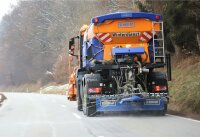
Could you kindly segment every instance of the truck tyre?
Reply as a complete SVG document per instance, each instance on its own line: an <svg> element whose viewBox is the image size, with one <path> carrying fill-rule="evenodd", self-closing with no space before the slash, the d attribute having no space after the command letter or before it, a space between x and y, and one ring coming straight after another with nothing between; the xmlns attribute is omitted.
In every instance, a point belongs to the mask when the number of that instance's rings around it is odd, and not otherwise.
<svg viewBox="0 0 200 137"><path fill-rule="evenodd" d="M167 112L167 105L166 103L163 110L160 110L156 111L155 115L160 116L165 116Z"/></svg>
<svg viewBox="0 0 200 137"><path fill-rule="evenodd" d="M96 102L92 102L88 103L86 110L86 116L91 117L97 116L96 115Z"/></svg>
<svg viewBox="0 0 200 137"><path fill-rule="evenodd" d="M159 111L159 115L161 116L165 116L167 111L167 104L165 104L164 109Z"/></svg>
<svg viewBox="0 0 200 137"><path fill-rule="evenodd" d="M80 85L77 90L78 90L77 93L78 91L77 96L77 107L78 111L82 111L83 109L82 105L82 101L80 92L82 92L82 85Z"/></svg>
<svg viewBox="0 0 200 137"><path fill-rule="evenodd" d="M84 110L83 109L83 103L82 105L83 101L83 96L82 98L83 93L82 80L82 79L84 75L84 71L80 70L82 69L77 69L76 74L76 81L77 95L77 109L80 111Z"/></svg>
<svg viewBox="0 0 200 137"><path fill-rule="evenodd" d="M154 82L155 80L156 84L161 85L166 85L168 87L168 86L166 78L166 74L163 72L154 72L150 73L148 78L150 83L152 83L153 80ZM164 103L164 108L165 109L156 111L156 115L162 116L166 116L165 115L167 111L167 103L169 102L169 98L166 96L167 101L165 105ZM149 86L149 91L153 92L152 91L152 86L153 85ZM167 89L165 92L168 93L168 88Z"/></svg>
<svg viewBox="0 0 200 137"><path fill-rule="evenodd" d="M80 97L78 97L77 100L77 107L78 111L82 111L83 110L82 105L82 101Z"/></svg>
<svg viewBox="0 0 200 137"><path fill-rule="evenodd" d="M96 115L96 101L92 101L88 99L87 94L88 86L86 80L84 79L82 83L82 90L83 88L82 92L84 93L83 96L83 111L84 115L89 116L87 117L92 117Z"/></svg>
<svg viewBox="0 0 200 137"><path fill-rule="evenodd" d="M84 115L89 116L87 117L91 117L96 116L97 112L96 114L96 102L94 101L89 101L84 93L84 95L83 99L84 97L83 102L84 102L83 107L83 111Z"/></svg>

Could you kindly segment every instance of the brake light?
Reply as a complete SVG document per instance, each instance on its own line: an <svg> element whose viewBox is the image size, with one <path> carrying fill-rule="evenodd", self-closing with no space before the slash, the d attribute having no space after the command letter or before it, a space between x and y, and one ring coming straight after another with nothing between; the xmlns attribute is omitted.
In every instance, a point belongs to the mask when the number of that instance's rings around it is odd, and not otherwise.
<svg viewBox="0 0 200 137"><path fill-rule="evenodd" d="M155 18L157 19L155 20L157 20L161 19L160 18L159 14L158 16L157 14Z"/></svg>
<svg viewBox="0 0 200 137"><path fill-rule="evenodd" d="M98 23L99 19L98 21L98 18L94 18L94 22L97 23Z"/></svg>
<svg viewBox="0 0 200 137"><path fill-rule="evenodd" d="M102 92L102 88L88 88L88 93L91 94L98 94Z"/></svg>
<svg viewBox="0 0 200 137"><path fill-rule="evenodd" d="M167 87L165 86L154 86L154 91L158 92L162 91L166 91L167 89Z"/></svg>

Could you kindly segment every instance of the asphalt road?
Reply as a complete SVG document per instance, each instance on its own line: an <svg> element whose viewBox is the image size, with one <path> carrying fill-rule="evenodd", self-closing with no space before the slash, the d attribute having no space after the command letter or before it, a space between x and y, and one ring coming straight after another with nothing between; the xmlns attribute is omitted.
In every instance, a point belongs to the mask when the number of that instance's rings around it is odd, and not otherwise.
<svg viewBox="0 0 200 137"><path fill-rule="evenodd" d="M8 99L3 105L0 109L0 137L200 137L200 121L193 120L175 116L169 115L164 116L142 115L137 114L129 115L119 115L107 114L102 116L94 117L85 117L82 113L76 110L76 102L71 102L67 101L65 96L57 95L47 95L27 93L7 93L6 95Z"/></svg>

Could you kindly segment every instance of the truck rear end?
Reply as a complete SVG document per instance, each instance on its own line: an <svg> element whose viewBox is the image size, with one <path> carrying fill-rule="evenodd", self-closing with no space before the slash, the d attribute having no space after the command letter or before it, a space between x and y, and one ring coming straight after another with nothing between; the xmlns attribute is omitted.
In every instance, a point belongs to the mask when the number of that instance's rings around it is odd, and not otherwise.
<svg viewBox="0 0 200 137"><path fill-rule="evenodd" d="M167 77L164 71L160 71L156 68L164 68L165 64L170 64L165 56L163 29L162 17L158 14L126 12L114 13L96 17L92 19L91 24L80 39L80 58L80 68L77 72L77 89L79 101L78 105L82 107L84 113L88 116L93 116L99 112L120 112L157 111L161 114L164 115L167 109L168 97L168 92Z"/></svg>

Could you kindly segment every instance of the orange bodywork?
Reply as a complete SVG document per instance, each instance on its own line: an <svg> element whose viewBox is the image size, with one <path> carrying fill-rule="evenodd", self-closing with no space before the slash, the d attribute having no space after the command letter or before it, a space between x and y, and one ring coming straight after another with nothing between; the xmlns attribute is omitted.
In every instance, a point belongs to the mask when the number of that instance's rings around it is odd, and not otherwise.
<svg viewBox="0 0 200 137"><path fill-rule="evenodd" d="M108 60L112 59L112 48L115 47L124 47L122 48L128 47L126 48L135 47L144 47L145 51L145 52L142 56L142 61L149 62L150 62L148 50L148 41L141 41L140 38L142 33L145 32L152 32L152 30L157 31L161 29L160 24L154 24L154 26L152 25L152 21L151 21L147 19L141 19L143 18L139 19L129 19L109 20L105 21L102 23L97 25L91 24L89 28L88 29L88 41L99 33L108 33L111 35L112 39L112 41L108 42L102 42L104 46L104 60ZM113 36L117 33L138 33L138 35L132 36ZM119 27L119 24L127 23L127 22L132 25L129 27Z"/></svg>
<svg viewBox="0 0 200 137"><path fill-rule="evenodd" d="M74 68L73 72L70 76L69 81L68 85L69 83L68 90L68 99L71 101L76 101L76 96L77 92L76 85L76 68Z"/></svg>

